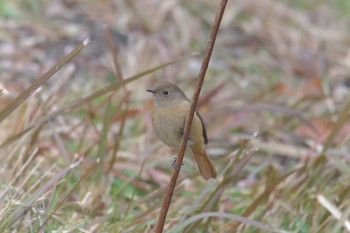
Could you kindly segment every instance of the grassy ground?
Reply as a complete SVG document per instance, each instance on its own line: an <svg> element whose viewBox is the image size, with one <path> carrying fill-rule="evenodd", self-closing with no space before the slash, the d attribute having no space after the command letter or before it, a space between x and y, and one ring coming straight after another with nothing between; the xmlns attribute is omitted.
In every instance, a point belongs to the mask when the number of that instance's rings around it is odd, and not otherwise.
<svg viewBox="0 0 350 233"><path fill-rule="evenodd" d="M177 153L160 142L153 133L151 123L152 98L145 90L161 80L176 82L191 97L214 17L218 1L78 1L13 0L0 2L0 121L0 232L153 232L166 187L172 172L171 164ZM350 106L349 85L350 56L349 49L350 4L348 0L326 1L283 0L243 1L229 1L200 98L199 109L205 121L209 139L208 150L219 173L217 180L205 181L199 176L194 159L186 156L167 220L164 232L349 232L350 172L349 114ZM43 74L80 44L89 35L91 42L54 74ZM174 64L165 64L182 58Z"/></svg>

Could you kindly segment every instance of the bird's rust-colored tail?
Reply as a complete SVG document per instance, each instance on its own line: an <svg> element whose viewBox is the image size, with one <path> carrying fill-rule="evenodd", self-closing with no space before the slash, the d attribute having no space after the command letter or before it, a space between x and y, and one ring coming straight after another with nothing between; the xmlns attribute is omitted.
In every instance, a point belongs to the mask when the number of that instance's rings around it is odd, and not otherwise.
<svg viewBox="0 0 350 233"><path fill-rule="evenodd" d="M198 144L196 145L191 146L191 149L198 165L199 170L202 177L207 180L211 178L216 178L217 172L216 174L216 170L207 153L205 148L202 145Z"/></svg>

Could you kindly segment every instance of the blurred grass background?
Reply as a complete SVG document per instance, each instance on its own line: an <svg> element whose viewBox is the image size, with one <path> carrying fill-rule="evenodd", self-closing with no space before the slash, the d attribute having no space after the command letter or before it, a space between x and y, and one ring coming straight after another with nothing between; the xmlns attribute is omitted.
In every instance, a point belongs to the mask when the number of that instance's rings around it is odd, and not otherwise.
<svg viewBox="0 0 350 233"><path fill-rule="evenodd" d="M191 97L217 7L219 1L146 1L14 0L0 2L0 114L4 119L0 124L0 232L153 232L166 186L170 178L175 151L162 144L154 135L151 124L152 98L145 90L161 80L169 80L179 85ZM349 232L350 170L349 118L350 58L350 2L346 0L304 1L276 0L244 1L229 1L220 30L199 102L199 110L205 121L209 139L208 150L219 173L218 179L206 182L199 175L193 158L186 157L164 232L265 232L269 229L278 232ZM78 54L22 103L16 101L16 97L22 94L48 70L75 48L89 35L90 43ZM142 74L132 82L119 87L116 83L138 74ZM19 104L11 114L5 115L3 110L11 104ZM185 58L173 64L163 64Z"/></svg>

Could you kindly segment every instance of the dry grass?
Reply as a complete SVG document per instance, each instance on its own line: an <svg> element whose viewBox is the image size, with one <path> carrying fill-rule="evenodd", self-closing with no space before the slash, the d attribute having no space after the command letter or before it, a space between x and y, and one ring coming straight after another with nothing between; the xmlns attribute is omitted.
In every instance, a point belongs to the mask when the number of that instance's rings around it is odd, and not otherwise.
<svg viewBox="0 0 350 233"><path fill-rule="evenodd" d="M0 120L0 232L153 232L160 206L171 171L171 164L176 153L164 145L153 135L150 118L152 101L145 90L161 79L170 80L178 84L191 96L202 56L190 56L196 52L202 54L205 48L217 5L215 1L205 0L191 3L187 1L26 1L0 2L1 24L0 45ZM165 232L350 232L349 213L350 190L349 181L350 171L349 114L350 108L349 85L349 7L348 1L279 1L275 0L249 1L229 1L200 98L199 108L206 124L209 137L208 150L219 172L218 179L207 182L200 178L194 160L186 156L165 227ZM46 82L39 78L78 45L87 35L91 35L91 43ZM31 85L38 85L34 93L25 91ZM187 57L174 65L166 63ZM18 100L18 96L29 97Z"/></svg>

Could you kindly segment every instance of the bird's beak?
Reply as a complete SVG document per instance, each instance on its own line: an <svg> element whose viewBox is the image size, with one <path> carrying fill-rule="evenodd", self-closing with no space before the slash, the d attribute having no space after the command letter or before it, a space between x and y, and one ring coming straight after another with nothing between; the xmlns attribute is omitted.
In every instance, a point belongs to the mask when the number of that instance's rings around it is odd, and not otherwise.
<svg viewBox="0 0 350 233"><path fill-rule="evenodd" d="M145 90L154 94L157 92L153 91L155 90L149 89L147 90Z"/></svg>

